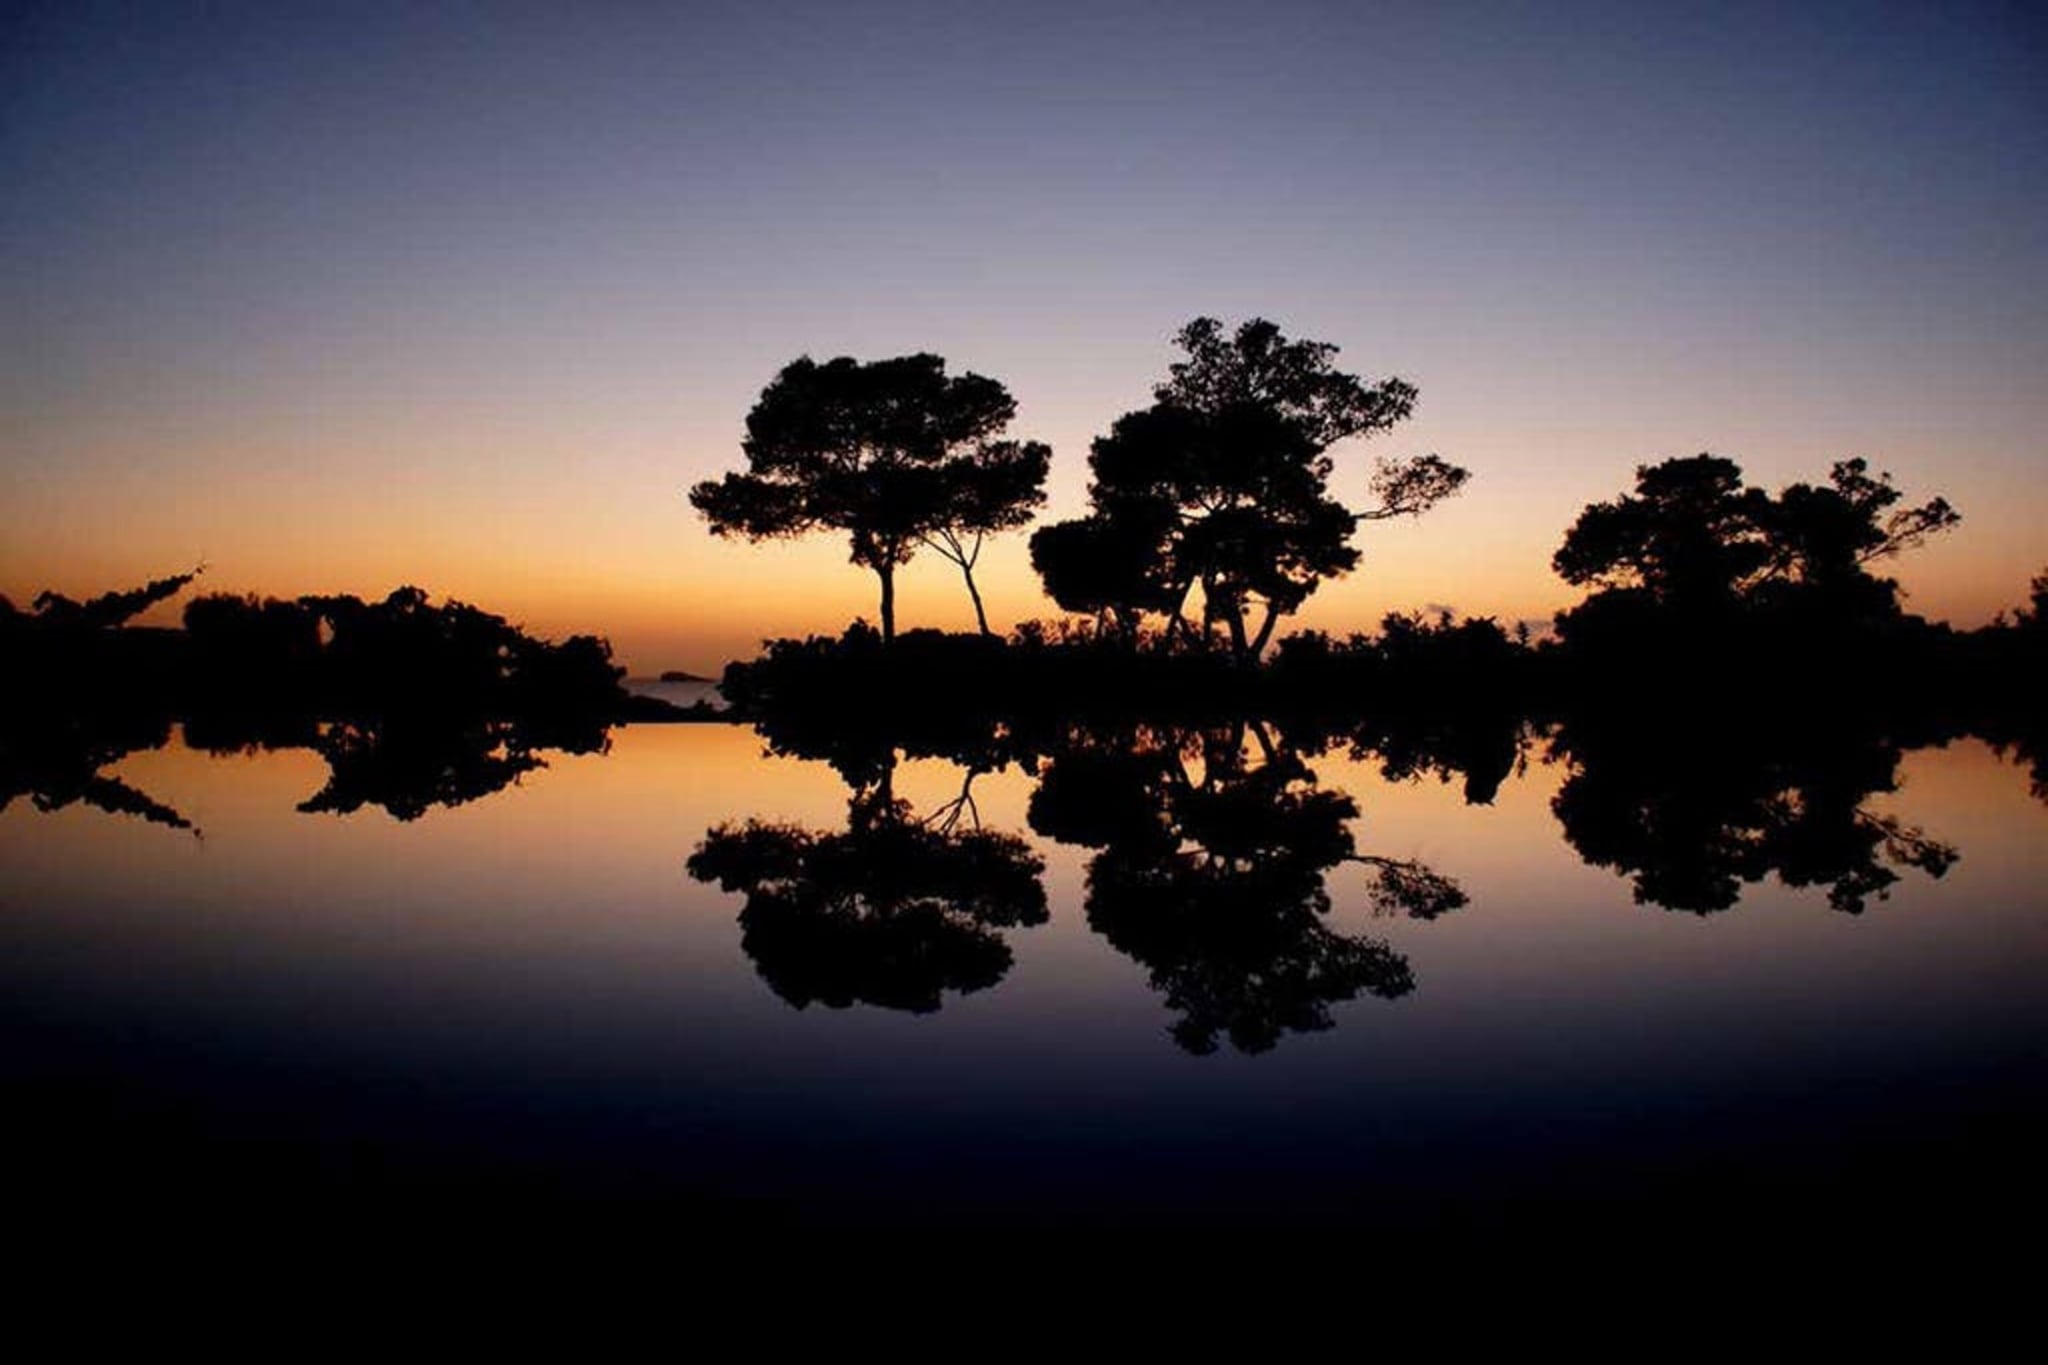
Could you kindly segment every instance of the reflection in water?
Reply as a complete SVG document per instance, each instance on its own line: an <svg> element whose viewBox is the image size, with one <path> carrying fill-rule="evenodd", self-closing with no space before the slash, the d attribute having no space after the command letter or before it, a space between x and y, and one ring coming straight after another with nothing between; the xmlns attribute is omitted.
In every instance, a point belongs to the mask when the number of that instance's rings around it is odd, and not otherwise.
<svg viewBox="0 0 2048 1365"><path fill-rule="evenodd" d="M110 771L205 824L207 844L81 810L41 817L25 799L0 815L0 1051L19 1102L10 1145L40 1199L24 1228L105 1228L170 1210L220 1226L257 1209L299 1222L354 1214L377 1233L437 1216L497 1210L524 1226L549 1207L634 1208L658 1226L768 1227L785 1218L855 1230L900 1222L1333 1223L1459 1238L1496 1213L1546 1246L1559 1227L1611 1234L1760 1226L1958 1232L1969 1208L2030 1213L2042 1123L2044 813L2018 771L1975 743L1907 756L1863 812L1968 835L1969 855L1941 880L1904 874L1884 914L1831 915L1820 889L1737 888L1788 913L1688 917L1630 912L1630 877L1583 865L1563 841L1550 802L1574 766L1534 764L1484 808L1460 807L1456 783L1380 784L1372 760L1300 759L1291 728L1104 724L1036 750L1044 795L1017 770L974 779L969 802L938 765L899 765L890 809L813 762L762 761L753 732L721 726L629 727L604 760L569 761L441 819L315 819L293 809L323 780L309 748L219 762L172 742ZM914 992L843 941L774 961L775 915L851 883L859 896L932 903L1015 953L999 989L951 998L987 967L940 972L932 1016L790 1008L799 995L902 1005ZM764 926L733 921L754 895L678 875L693 841L750 813L797 838L737 849L732 865L763 869ZM1416 989L1396 1004L1338 1003L1299 986L1343 977L1344 940L1363 932L1412 962ZM1344 858L1422 849L1488 911L1423 921L1442 882ZM1008 893L948 834L974 831L1015 834L1045 867L1003 857ZM1273 1052L1191 1066L1154 1026L1172 1021L1221 1052L1277 1036ZM1000 904L1050 911L1029 933L1004 928ZM1340 1025L1295 1038L1288 1001ZM878 848L904 850L891 885L870 861ZM1395 915L1367 921L1369 880Z"/></svg>
<svg viewBox="0 0 2048 1365"><path fill-rule="evenodd" d="M1331 1028L1330 1006L1366 995L1395 998L1415 989L1407 959L1378 938L1331 929L1326 874L1347 863L1368 869L1371 912L1430 920L1466 902L1457 884L1416 862L1358 853L1350 828L1358 807L1346 793L1318 788L1314 774L1267 724L1237 720L1205 727L1140 724L1053 727L1025 741L996 719L963 711L883 734L810 710L765 718L760 727L773 752L825 760L855 789L845 834L829 834L757 821L712 828L688 863L692 876L746 895L742 946L777 993L795 1004L861 1002L911 1010L935 1010L945 988L963 992L992 985L1010 968L1010 950L991 927L1043 923L1042 863L1020 839L980 830L971 795L974 776L1015 762L1040 774L1028 815L1036 833L1098 850L1088 867L1087 923L1141 965L1178 1017L1171 1034L1188 1052L1211 1053L1225 1040L1245 1053L1269 1050L1286 1034ZM892 796L890 780L898 754L946 757L968 774L959 796L922 822Z"/></svg>
<svg viewBox="0 0 2048 1365"><path fill-rule="evenodd" d="M347 814L369 804L380 806L399 821L416 820L433 806L456 807L499 791L545 764L536 751L544 744L572 753L602 752L608 743L605 727L596 724L586 732L537 734L520 722L482 719L436 724L397 718L379 723L341 722L327 725L312 746L328 763L332 773L325 787L298 807L302 812Z"/></svg>
<svg viewBox="0 0 2048 1365"><path fill-rule="evenodd" d="M1190 1053L1214 1052L1223 1038L1245 1053L1268 1051L1287 1033L1328 1029L1331 1005L1366 994L1394 999L1415 989L1408 960L1379 939L1332 930L1326 873L1345 862L1369 866L1373 913L1431 919L1465 903L1457 884L1416 863L1358 854L1349 826L1358 809L1348 794L1317 788L1314 774L1262 724L1240 722L1199 731L1139 727L1099 734L1077 731L1044 769L1030 808L1033 828L1055 839L1099 849L1088 869L1087 921L1113 945L1148 968L1151 983L1178 1016L1170 1033Z"/></svg>
<svg viewBox="0 0 2048 1365"><path fill-rule="evenodd" d="M1996 752L2027 768L2029 773L2029 791L2036 801L2048 805L2048 724L2038 720L2001 718L1998 722L1981 728L1983 737L1991 742Z"/></svg>
<svg viewBox="0 0 2048 1365"><path fill-rule="evenodd" d="M1298 748L1313 755L1341 748L1354 760L1375 760L1383 777L1394 783L1427 776L1459 783L1467 805L1491 805L1503 782L1520 769L1524 759L1526 721L1513 710L1387 708L1364 717L1345 717L1335 721L1325 717L1294 727Z"/></svg>
<svg viewBox="0 0 2048 1365"><path fill-rule="evenodd" d="M97 715L90 718L16 714L0 722L0 811L4 811L16 797L27 796L38 811L51 812L79 803L110 814L129 815L177 829L193 829L192 823L174 808L104 771L132 753L160 748L169 740L170 720L150 715Z"/></svg>
<svg viewBox="0 0 2048 1365"><path fill-rule="evenodd" d="M374 804L401 821L413 821L434 807L455 807L498 792L544 764L543 749L577 754L605 752L609 745L609 725L581 717L541 721L444 714L397 714L373 720L323 721L302 713L194 714L182 724L186 743L216 755L310 749L327 761L331 775L323 788L298 805L301 812L346 814ZM163 748L174 724L165 711L101 709L87 715L17 714L0 723L0 811L23 795L40 811L55 811L76 803L181 829L193 826L179 811L105 771L133 753Z"/></svg>
<svg viewBox="0 0 2048 1365"><path fill-rule="evenodd" d="M630 715L680 714L622 691L606 642L584 635L557 644L534 638L502 618L455 601L434 607L419 588L401 588L376 604L343 595L285 601L217 594L188 603L184 631L133 627L133 617L187 587L199 570L81 602L44 592L28 614L0 602L0 809L24 793L45 812L80 803L185 829L183 815L101 771L132 751L163 746L173 722L183 721L191 743L217 753L311 747L330 763L332 780L300 810L346 813L374 803L402 820L495 793L543 763L535 751L602 752L610 724Z"/></svg>
<svg viewBox="0 0 2048 1365"><path fill-rule="evenodd" d="M1901 746L1844 723L1803 726L1722 725L1620 726L1588 718L1566 723L1551 737L1550 755L1574 766L1551 805L1570 844L1586 862L1630 875L1636 901L1704 915L1736 905L1743 887L1773 875L1789 887L1823 887L1833 909L1859 914L1872 896L1883 900L1906 867L1939 879L1959 858L1956 848L1896 819L1866 809L1868 797L1894 791Z"/></svg>
<svg viewBox="0 0 2048 1365"><path fill-rule="evenodd" d="M1001 858L985 847L969 857L886 796L896 753L946 756L966 769L969 782L948 818L958 820L975 774L1016 762L1039 775L1028 818L1040 835L1096 850L1087 868L1086 923L1142 966L1175 1015L1171 1036L1189 1052L1269 1050L1287 1034L1331 1028L1331 1006L1366 995L1394 999L1416 989L1409 961L1383 940L1332 928L1327 875L1343 865L1367 868L1371 913L1427 921L1466 903L1458 883L1419 863L1359 852L1351 829L1359 808L1348 792L1321 787L1300 754L1342 747L1396 781L1427 774L1462 779L1466 802L1486 805L1521 763L1526 727L1513 713L1384 715L1335 725L1301 722L1299 748L1266 721L1167 724L1143 719L1040 726L1021 739L1004 720L971 711L927 716L901 735L851 728L814 708L761 722L773 752L827 760L857 792L844 836L758 824L714 829L690 865L694 875L748 895L747 950L785 999L935 1008L941 991L991 985L1009 965L1008 949L983 925L1036 922L976 899L973 879L991 877L990 896L1015 896L1031 877L1021 845ZM1653 723L1638 715L1570 719L1551 730L1547 755L1571 770L1550 805L1569 844L1585 862L1628 875L1637 901L1702 914L1735 906L1744 886L1771 877L1792 888L1823 887L1831 907L1853 914L1886 895L1907 868L1939 879L1960 856L1951 845L1867 804L1895 787L1901 744L1853 724ZM919 863L944 893L905 885L897 865ZM880 869L872 886L854 874L868 862ZM915 945L922 977L900 965Z"/></svg>
<svg viewBox="0 0 2048 1365"><path fill-rule="evenodd" d="M894 798L887 767L872 791L855 789L843 834L755 820L712 828L687 863L691 876L747 897L739 917L743 949L776 994L799 1009L815 1001L839 1009L857 1002L922 1013L939 1009L943 991L967 993L997 984L1013 963L1012 952L995 929L1042 924L1048 919L1040 859L1018 837L960 825L973 804L969 790L927 820L917 819L908 803Z"/></svg>

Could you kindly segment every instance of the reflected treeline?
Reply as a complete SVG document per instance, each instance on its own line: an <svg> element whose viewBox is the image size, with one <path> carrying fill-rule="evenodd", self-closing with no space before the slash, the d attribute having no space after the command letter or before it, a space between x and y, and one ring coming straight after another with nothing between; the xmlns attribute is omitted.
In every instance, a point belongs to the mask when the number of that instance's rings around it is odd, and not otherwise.
<svg viewBox="0 0 2048 1365"><path fill-rule="evenodd" d="M0 724L0 812L24 796L38 811L53 812L79 803L109 814L132 816L176 829L193 829L192 822L174 808L104 771L134 752L161 748L169 739L170 723L165 719L146 717L44 718L33 724Z"/></svg>
<svg viewBox="0 0 2048 1365"><path fill-rule="evenodd" d="M562 736L535 735L519 721L470 719L461 726L406 718L377 724L352 722L328 723L311 747L325 759L331 769L328 784L297 807L301 812L347 814L372 804L402 821L417 819L434 806L453 807L475 801L511 785L527 772L546 766L538 751L546 746L574 753L602 751L608 744L603 728L564 741Z"/></svg>
<svg viewBox="0 0 2048 1365"><path fill-rule="evenodd" d="M1089 926L1142 967L1172 1013L1171 1036L1189 1052L1266 1051L1291 1034L1330 1028L1337 1004L1366 997L1397 998L1418 987L1410 961L1364 926L1373 917L1429 921L1467 902L1446 872L1359 845L1360 809L1352 794L1320 782L1311 762L1331 752L1376 765L1390 782L1428 778L1457 785L1468 805L1492 803L1506 780L1533 760L1565 769L1551 812L1579 857L1628 879L1637 902L1701 914L1736 906L1747 888L1771 879L1857 914L1909 874L1941 878L1960 855L1941 835L1883 812L1906 751L1962 733L1956 723L1898 707L1787 708L1728 701L1714 713L1647 693L1597 707L1540 711L1512 705L1519 646L1485 626L1401 618L1369 652L1297 636L1269 671L1266 714L1208 709L1209 697L1164 696L1151 708L1115 691L1080 697L1007 688L1002 708L978 702L951 644L847 640L786 646L741 674L743 706L772 753L828 762L855 792L843 834L752 823L714 828L689 864L693 875L747 896L742 922L749 956L786 999L933 1008L943 992L990 985L1010 961L993 929L1037 921L1014 911L1037 870L1015 835L984 835L971 797L976 776L1015 764L1036 778L1027 811L1032 833L1090 850L1083 910ZM943 758L963 770L959 796L921 819L889 794L902 758ZM936 663L913 684L881 689L910 658ZM910 857L926 864L924 883L891 869ZM955 846L968 828L987 845L971 856ZM924 975L912 978L901 964L914 943Z"/></svg>
<svg viewBox="0 0 2048 1365"><path fill-rule="evenodd" d="M1459 783L1468 804L1488 805L1521 761L1529 722L1526 706L1530 668L1527 648L1488 618L1456 621L1446 612L1433 621L1414 615L1388 614L1377 637L1339 642L1319 633L1304 633L1285 640L1272 668L1272 713L1282 716L1304 752L1344 749L1355 760L1375 762L1390 782L1426 776Z"/></svg>
<svg viewBox="0 0 2048 1365"><path fill-rule="evenodd" d="M174 725L182 725L188 744L212 752L306 748L320 754L332 768L329 783L300 806L302 811L344 813L375 805L401 820L489 795L543 764L542 751L595 752L606 748L609 725L626 718L672 718L674 708L625 693L604 641L583 635L558 643L537 639L502 618L456 601L433 605L419 589L403 588L375 603L337 595L281 600L215 594L188 603L182 629L136 627L133 618L187 588L197 570L80 602L45 592L24 612L0 600L0 808L24 794L42 811L79 803L184 829L190 823L179 811L105 773L128 754L165 745Z"/></svg>
<svg viewBox="0 0 2048 1365"><path fill-rule="evenodd" d="M1897 882L1904 868L1940 878L1960 856L1952 845L1870 808L1871 797L1895 791L1902 745L1849 719L1811 717L1799 725L1701 723L1658 728L1621 718L1585 716L1560 725L1549 737L1548 754L1571 769L1551 805L1566 839L1585 861L1629 876L1637 902L1703 914L1736 906L1744 886L1772 877L1790 888L1822 888L1832 908L1855 914Z"/></svg>
<svg viewBox="0 0 2048 1365"><path fill-rule="evenodd" d="M1092 849L1085 911L1090 926L1144 967L1176 1017L1171 1034L1188 1051L1266 1051L1287 1034L1329 1028L1332 1005L1364 996L1399 997L1415 988L1408 961L1379 937L1334 927L1329 877L1347 866L1362 873L1357 908L1373 915L1431 919L1465 903L1457 883L1414 861L1359 852L1350 828L1359 811L1350 795L1325 787L1272 723L1238 718L1204 723L1097 719L1081 724L1006 716L970 706L888 709L884 724L848 725L841 707L761 709L755 720L772 753L828 762L854 791L843 833L751 821L712 828L689 861L691 875L743 895L743 945L770 986L792 1003L873 1004L916 1010L936 1008L943 993L989 986L1010 966L1009 949L992 930L1044 921L1039 861L1017 835L983 830L972 792L976 776L1015 764L1038 777L1027 818L1036 834ZM921 818L892 794L897 756L948 760L964 773L958 796Z"/></svg>

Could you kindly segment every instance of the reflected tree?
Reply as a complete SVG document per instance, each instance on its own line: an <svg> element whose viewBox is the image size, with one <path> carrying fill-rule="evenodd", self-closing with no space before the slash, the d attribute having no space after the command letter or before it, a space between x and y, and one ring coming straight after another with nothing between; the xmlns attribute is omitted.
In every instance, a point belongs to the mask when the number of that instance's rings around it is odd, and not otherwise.
<svg viewBox="0 0 2048 1365"><path fill-rule="evenodd" d="M1997 752L2028 768L2031 794L2037 800L2048 804L2048 710L2041 705L2044 681L2048 679L2048 569L2031 578L2027 602L2008 617L2005 612L1973 637L1973 667L1969 670L1977 684L1972 729L1992 743Z"/></svg>
<svg viewBox="0 0 2048 1365"><path fill-rule="evenodd" d="M1953 846L1866 806L1871 795L1895 791L1899 746L1848 727L1704 726L1657 728L1582 720L1561 726L1551 740L1551 754L1574 769L1551 803L1567 839L1584 860L1628 875L1637 902L1705 915L1737 905L1744 887L1774 877L1787 887L1822 887L1833 909L1859 914L1871 899L1885 899L1905 868L1939 879L1959 857Z"/></svg>
<svg viewBox="0 0 2048 1365"><path fill-rule="evenodd" d="M195 829L190 821L176 809L104 770L135 752L162 748L169 740L170 721L157 716L98 714L88 722L74 718L45 715L11 715L0 729L0 811L5 811L17 797L26 797L37 811L48 813L79 804L110 814L126 815L179 830Z"/></svg>
<svg viewBox="0 0 2048 1365"><path fill-rule="evenodd" d="M870 787L856 789L848 805L847 828L836 833L756 820L713 827L687 861L690 876L746 898L739 917L743 949L774 993L799 1009L816 1002L835 1009L861 1003L921 1014L939 1009L946 992L969 993L995 985L1012 966L1012 951L998 930L1042 924L1047 918L1042 862L1018 836L982 829L972 808L971 771L959 797L922 820L893 793L893 758Z"/></svg>
<svg viewBox="0 0 2048 1365"><path fill-rule="evenodd" d="M328 784L297 807L303 813L350 814L367 805L378 806L400 822L416 820L435 807L455 807L484 798L517 782L524 774L546 766L535 739L514 722L444 717L387 719L375 722L333 722L323 726L313 746L331 767ZM600 752L608 745L603 728L579 737L551 736L557 746L580 752Z"/></svg>
<svg viewBox="0 0 2048 1365"><path fill-rule="evenodd" d="M1087 912L1090 925L1142 965L1177 1017L1170 1034L1188 1052L1213 1053L1225 1039L1240 1052L1266 1052L1288 1033L1328 1029L1332 1005L1368 994L1393 999L1414 989L1408 961L1381 939L1331 928L1327 874L1346 863L1369 868L1368 897L1373 913L1430 919L1466 903L1456 883L1415 862L1358 853L1349 825L1358 808L1348 795L1316 787L1314 774L1262 724L1239 723L1200 731L1137 727L1120 732L1075 733L1043 769L1031 806L1032 827L1052 838L1099 849L1089 866Z"/></svg>
<svg viewBox="0 0 2048 1365"><path fill-rule="evenodd" d="M1491 804L1500 786L1523 762L1529 651L1488 616L1457 621L1445 610L1432 621L1413 614L1387 614L1377 637L1355 635L1342 642L1312 631L1283 639L1273 666L1277 713L1299 752L1311 755L1341 747L1355 759L1375 761L1388 781L1406 781L1428 775L1461 783L1468 804Z"/></svg>

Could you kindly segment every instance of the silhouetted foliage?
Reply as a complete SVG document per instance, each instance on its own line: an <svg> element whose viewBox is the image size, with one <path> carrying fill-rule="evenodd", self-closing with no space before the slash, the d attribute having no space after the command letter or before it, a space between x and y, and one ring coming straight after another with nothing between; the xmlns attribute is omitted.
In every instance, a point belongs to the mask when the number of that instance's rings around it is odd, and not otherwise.
<svg viewBox="0 0 2048 1365"><path fill-rule="evenodd" d="M1525 722L1537 689L1538 662L1530 649L1486 616L1457 621L1446 611L1433 620L1410 614L1387 614L1378 636L1354 635L1340 642L1315 631L1283 638L1269 671L1268 706L1303 753L1316 753L1340 745L1358 759L1376 759L1387 779L1406 780L1429 772L1446 781L1460 779L1467 802L1487 804L1520 761Z"/></svg>
<svg viewBox="0 0 2048 1365"><path fill-rule="evenodd" d="M128 815L176 829L192 829L192 822L175 809L103 770L135 752L160 748L169 740L170 722L158 712L142 711L77 717L34 712L9 714L0 721L0 811L6 810L17 797L26 796L37 811L48 813L81 803L109 814Z"/></svg>
<svg viewBox="0 0 2048 1365"><path fill-rule="evenodd" d="M1769 519L1769 495L1744 486L1740 466L1724 458L1705 454L1637 468L1636 493L1585 508L1553 559L1553 568L1567 583L1610 590L1639 590L1660 606L1695 611L1730 603L1773 562L1763 531Z"/></svg>
<svg viewBox="0 0 2048 1365"><path fill-rule="evenodd" d="M1041 924L1047 919L1041 861L1017 836L958 825L959 804L934 821L921 821L892 792L885 771L872 790L857 790L849 803L847 830L835 834L755 820L710 829L686 866L693 877L747 897L741 913L742 947L776 995L800 1008L815 1002L837 1009L858 1003L922 1013L939 1009L945 991L965 993L993 986L1014 960L998 929Z"/></svg>
<svg viewBox="0 0 2048 1365"><path fill-rule="evenodd" d="M734 713L752 722L775 754L827 761L852 788L866 787L885 780L897 757L944 757L976 772L997 769L1011 761L995 682L1005 672L1006 654L1000 642L980 637L911 630L886 647L874 629L856 621L841 637L770 641L757 661L729 666L722 689Z"/></svg>
<svg viewBox="0 0 2048 1365"><path fill-rule="evenodd" d="M406 586L371 604L351 596L305 596L294 601L215 595L195 599L186 608L185 625L201 694L249 704L362 718L398 713L452 712L478 717L569 717L577 721L620 715L627 698L619 684L625 671L612 662L608 643L594 636L574 636L559 643L537 639L497 615L455 600L434 606L422 590Z"/></svg>
<svg viewBox="0 0 2048 1365"><path fill-rule="evenodd" d="M24 795L37 811L50 812L81 804L112 814L128 815L176 829L193 828L180 812L104 771L133 752L160 748L168 741L173 713L168 687L178 663L176 632L128 626L135 616L181 591L201 570L156 579L136 589L108 592L81 603L49 590L38 595L27 613L0 597L0 811Z"/></svg>
<svg viewBox="0 0 2048 1365"><path fill-rule="evenodd" d="M1207 642L1212 627L1226 631L1233 656L1246 663L1260 657L1279 619L1297 610L1325 579L1350 572L1360 557L1350 542L1358 522L1418 514L1461 488L1468 475L1433 455L1380 465L1370 482L1376 505L1356 514L1327 492L1334 464L1325 451L1341 440L1387 429L1413 411L1415 389L1397 378L1371 386L1334 368L1335 345L1285 339L1273 323L1254 318L1229 335L1214 318L1197 318L1176 337L1188 357L1172 366L1151 407L1122 416L1091 448L1091 514L1082 520L1043 528L1033 538L1033 560L1051 596L1065 609L1105 617L1128 636L1146 612L1166 615L1170 637ZM1198 586L1205 604L1199 630L1186 621L1187 600Z"/></svg>
<svg viewBox="0 0 2048 1365"><path fill-rule="evenodd" d="M203 566L187 573L154 580L137 589L112 591L80 603L52 591L44 591L33 600L33 616L26 618L30 624L48 629L97 631L114 629L125 625L150 607L177 594L203 571ZM19 618L9 603L6 612Z"/></svg>
<svg viewBox="0 0 2048 1365"><path fill-rule="evenodd" d="M2030 580L2028 606L2017 611L2014 624L2020 630L2030 632L2048 632L2048 570Z"/></svg>
<svg viewBox="0 0 2048 1365"><path fill-rule="evenodd" d="M1552 757L1571 762L1572 771L1551 804L1567 839L1585 861L1630 875L1637 902L1703 914L1734 907L1744 886L1774 876L1788 887L1824 887L1832 908L1858 914L1872 897L1883 900L1904 866L1940 878L1959 856L1952 846L1864 806L1871 794L1895 791L1900 746L1857 725L1812 715L1795 723L1755 717L1671 717L1660 725L1591 715L1565 723L1551 739Z"/></svg>
<svg viewBox="0 0 2048 1365"><path fill-rule="evenodd" d="M330 783L300 809L345 812L373 803L408 821L432 807L474 800L543 765L541 749L591 753L606 747L608 725L635 714L663 720L683 714L661 703L628 697L604 640L580 635L557 644L530 636L502 618L456 601L436 606L417 588L402 588L376 604L345 596L276 599L215 594L187 603L184 631L122 624L192 581L187 573L78 603L53 593L42 593L32 614L0 602L0 807L26 793L44 811L79 802L184 829L185 817L101 771L131 751L165 744L173 722L183 721L186 744L212 753L310 747L331 764Z"/></svg>
<svg viewBox="0 0 2048 1365"><path fill-rule="evenodd" d="M1069 636L1028 623L1009 641L910 630L885 647L874 629L856 621L841 636L769 641L758 659L729 665L721 688L734 718L757 724L778 752L832 759L849 781L870 781L847 764L873 763L894 743L913 753L955 756L964 744L985 743L991 735L1024 735L1026 748L1080 718L1144 714L1171 721L1235 708L1258 683L1256 675L1234 668L1224 656L1131 652L1117 637Z"/></svg>
<svg viewBox="0 0 2048 1365"><path fill-rule="evenodd" d="M82 716L96 706L111 706L132 714L131 694L146 681L158 697L177 683L182 661L176 631L127 625L145 609L176 594L198 574L194 572L158 579L136 589L106 593L81 603L52 591L35 597L32 611L22 612L0 597L0 706L10 710ZM88 732L100 728L88 722Z"/></svg>
<svg viewBox="0 0 2048 1365"><path fill-rule="evenodd" d="M543 746L574 753L602 752L609 745L602 724L580 733L562 730L537 736L515 721L441 717L403 717L376 722L335 722L324 727L312 746L331 766L328 784L297 807L303 813L349 814L368 804L381 807L399 821L414 821L434 807L456 807L495 793L546 764L536 751Z"/></svg>
<svg viewBox="0 0 2048 1365"><path fill-rule="evenodd" d="M791 363L770 383L747 418L747 471L696 484L688 496L716 534L759 540L800 536L820 529L848 532L852 562L876 573L881 585L880 620L885 643L895 635L894 572L921 546L928 546L960 566L983 634L990 632L972 574L985 536L1025 525L1042 502L1051 451L1041 443L996 439L1015 415L1015 402L1001 383L974 373L947 377L943 358L928 353L864 363L845 356L820 364L806 357Z"/></svg>
<svg viewBox="0 0 2048 1365"><path fill-rule="evenodd" d="M1366 994L1392 998L1414 989L1407 961L1381 940L1330 929L1326 873L1347 861L1372 868L1368 896L1374 912L1430 919L1466 901L1457 884L1414 862L1358 854L1347 824L1358 812L1348 795L1315 787L1314 774L1261 725L1239 723L1199 733L1144 728L1100 734L1076 732L1043 770L1030 806L1032 828L1056 840L1099 848L1088 869L1089 925L1148 969L1152 983L1179 1017L1170 1032L1189 1052L1211 1053L1225 1037L1241 1052L1267 1051L1287 1033L1330 1028L1330 1005Z"/></svg>
<svg viewBox="0 0 2048 1365"><path fill-rule="evenodd" d="M1136 644L1147 614L1174 615L1186 594L1188 585L1176 578L1169 548L1178 518L1157 502L1129 502L1084 518L1047 525L1033 534L1030 543L1031 561L1049 596L1065 610L1093 615L1105 629L1127 644Z"/></svg>
<svg viewBox="0 0 2048 1365"><path fill-rule="evenodd" d="M2048 571L2030 580L2028 604L1965 638L1957 652L1962 663L1948 672L1966 678L1970 730L1986 738L2001 752L2028 766L2032 795L2048 804L2048 710L2040 700L2048 694Z"/></svg>
<svg viewBox="0 0 2048 1365"><path fill-rule="evenodd" d="M1605 658L1619 654L1693 662L1703 651L1752 655L1778 650L1825 652L1849 645L1896 652L1902 626L1895 581L1872 576L1868 566L1956 526L1960 518L1941 497L1907 508L1887 475L1871 476L1860 458L1836 463L1825 487L1795 482L1776 496L1745 486L1739 466L1724 458L1704 454L1638 468L1635 493L1587 507L1570 529L1552 564L1566 582L1598 589L1584 604L1558 617L1559 634L1569 647Z"/></svg>

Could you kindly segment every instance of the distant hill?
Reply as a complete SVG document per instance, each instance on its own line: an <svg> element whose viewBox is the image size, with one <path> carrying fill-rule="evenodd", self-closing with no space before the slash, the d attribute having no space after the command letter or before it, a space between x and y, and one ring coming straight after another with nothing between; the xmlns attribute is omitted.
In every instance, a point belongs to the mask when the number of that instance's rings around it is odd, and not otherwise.
<svg viewBox="0 0 2048 1365"><path fill-rule="evenodd" d="M666 683L707 683L715 680L681 670L670 670L659 674L659 681Z"/></svg>

